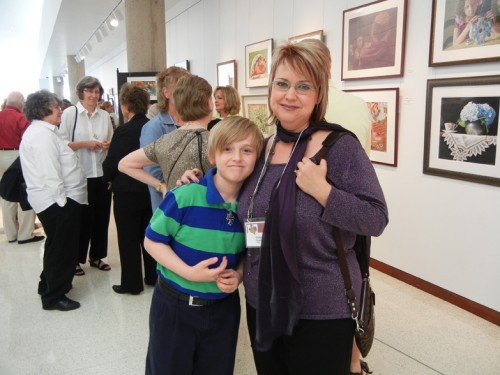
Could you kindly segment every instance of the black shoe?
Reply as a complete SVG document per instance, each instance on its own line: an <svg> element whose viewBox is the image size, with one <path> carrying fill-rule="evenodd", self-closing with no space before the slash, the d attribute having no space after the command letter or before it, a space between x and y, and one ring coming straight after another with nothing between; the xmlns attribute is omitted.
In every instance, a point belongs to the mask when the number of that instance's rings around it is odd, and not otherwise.
<svg viewBox="0 0 500 375"><path fill-rule="evenodd" d="M80 307L80 303L76 301L72 300L65 296L64 295L61 299L52 305L47 307L43 307L44 310L51 310L68 311L76 309Z"/></svg>
<svg viewBox="0 0 500 375"><path fill-rule="evenodd" d="M154 281L150 282L148 282L148 281L145 277L144 279L144 283L149 286L153 286L153 288L156 284L156 278Z"/></svg>
<svg viewBox="0 0 500 375"><path fill-rule="evenodd" d="M12 243L17 242L17 239L13 239L15 240L10 240L7 242Z"/></svg>
<svg viewBox="0 0 500 375"><path fill-rule="evenodd" d="M46 238L43 236L34 236L33 238L26 240L20 240L19 239L18 244L24 244L33 242L37 242L42 240Z"/></svg>
<svg viewBox="0 0 500 375"><path fill-rule="evenodd" d="M112 287L113 291L119 294L126 294L137 295L141 293L141 291L137 291L135 292L129 291L125 289L120 285L113 285Z"/></svg>

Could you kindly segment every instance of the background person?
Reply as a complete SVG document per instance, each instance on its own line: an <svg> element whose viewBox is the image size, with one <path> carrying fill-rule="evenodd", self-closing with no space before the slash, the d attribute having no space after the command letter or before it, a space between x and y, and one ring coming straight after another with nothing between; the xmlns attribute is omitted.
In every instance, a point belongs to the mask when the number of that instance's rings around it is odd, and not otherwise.
<svg viewBox="0 0 500 375"><path fill-rule="evenodd" d="M14 91L7 96L5 108L0 113L0 180L6 171L19 156L19 147L23 135L30 123L26 118L22 112L24 105L24 97L20 92ZM4 229L8 242L12 243L18 241L19 244L23 244L42 240L46 237L34 235L36 213L32 210L22 210L18 201L5 199L0 199L2 204L2 214Z"/></svg>
<svg viewBox="0 0 500 375"><path fill-rule="evenodd" d="M109 101L105 101L101 104L100 108L108 112L110 117L113 129L114 131L119 125L119 121L114 111L114 108L111 102Z"/></svg>
<svg viewBox="0 0 500 375"><path fill-rule="evenodd" d="M173 66L164 70L157 75L157 97L158 101L156 107L160 112L148 122L142 129L140 140L140 147L143 148L159 139L162 135L167 134L176 129L183 123L178 114L172 99L177 82L182 77L191 74L185 69ZM152 211L156 210L163 198L163 194L152 186L148 186L150 194ZM163 176L161 167L157 164L153 164L145 167L145 171L158 180L163 182Z"/></svg>
<svg viewBox="0 0 500 375"><path fill-rule="evenodd" d="M78 244L83 208L87 203L86 178L76 155L59 135L57 131L62 115L61 102L55 94L42 90L28 96L24 110L28 118L32 123L24 134L20 147L20 157L27 188L29 202L38 215L47 236L43 257L43 267L37 292L41 295L42 307L46 310L69 311L80 307L80 303L65 296L71 290L75 264L78 258Z"/></svg>
<svg viewBox="0 0 500 375"><path fill-rule="evenodd" d="M211 130L217 123L219 121L229 116L238 115L240 111L241 107L241 103L239 95L237 91L234 87L230 86L217 86L214 90L214 102L215 108L220 118L211 121L208 126L208 130Z"/></svg>
<svg viewBox="0 0 500 375"><path fill-rule="evenodd" d="M118 171L118 163L123 157L139 148L139 140L142 127L149 121L145 115L149 107L150 95L144 89L126 82L120 89L119 99L125 123L116 129L106 158L103 164L103 179L113 193L113 208L117 231L121 268L121 281L119 285L113 285L112 289L117 293L139 294L144 288L143 284L142 261L144 262L145 283L154 287L156 280L156 261L144 250L143 243L145 230L152 215L149 192L146 185Z"/></svg>
<svg viewBox="0 0 500 375"><path fill-rule="evenodd" d="M145 147L131 153L122 159L119 164L119 170L140 181L149 185L164 194L176 186L176 182L186 169L199 168L206 172L211 168L207 152L208 133L207 126L212 117L213 104L211 96L212 90L210 84L204 79L197 76L187 75L178 80L173 96L178 113L183 122L182 127L161 137L153 143ZM156 163L160 165L163 177L159 179L146 172L143 168Z"/></svg>
<svg viewBox="0 0 500 375"><path fill-rule="evenodd" d="M87 177L87 184L89 205L85 207L82 223L79 251L79 258L76 266L75 275L80 276L85 274L80 265L86 263L88 252L90 266L103 271L108 271L112 268L101 260L107 256L108 244L108 230L110 215L111 193L102 179L103 174L102 163L106 157L113 131L109 114L98 107L98 102L104 91L98 79L90 76L84 76L77 84L76 91L80 99L75 108L64 110L60 127L61 136L68 142L69 147L75 151Z"/></svg>

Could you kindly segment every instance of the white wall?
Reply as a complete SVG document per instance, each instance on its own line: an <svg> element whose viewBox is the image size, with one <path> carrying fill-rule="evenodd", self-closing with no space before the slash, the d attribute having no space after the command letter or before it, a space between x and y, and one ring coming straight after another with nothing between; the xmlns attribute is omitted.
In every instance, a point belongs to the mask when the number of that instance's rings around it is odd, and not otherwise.
<svg viewBox="0 0 500 375"><path fill-rule="evenodd" d="M338 87L345 89L395 87L400 88L399 147L397 167L374 165L385 193L389 208L390 222L384 234L373 241L372 256L378 260L495 310L500 310L500 271L500 188L422 174L427 79L500 74L500 64L488 63L435 68L428 67L432 4L431 0L409 0L406 41L405 74L402 78L380 79L346 82L340 81L342 24L343 11L372 1L335 0L183 0L166 12L167 66L189 59L192 73L205 77L212 85L216 84L216 63L236 59L238 68L238 89L241 95L266 94L267 88L244 88L245 46L273 37L275 46L285 41L288 37L322 29L333 57L332 77Z"/></svg>

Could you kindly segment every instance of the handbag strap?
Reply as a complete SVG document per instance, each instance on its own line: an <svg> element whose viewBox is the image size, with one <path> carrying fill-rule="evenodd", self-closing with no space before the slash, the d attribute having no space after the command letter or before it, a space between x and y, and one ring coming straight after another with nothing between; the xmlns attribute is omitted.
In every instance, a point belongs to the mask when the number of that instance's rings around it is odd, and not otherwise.
<svg viewBox="0 0 500 375"><path fill-rule="evenodd" d="M75 108L75 117L73 129L72 137L71 141L74 142L75 133L77 121L78 115L78 109L76 105Z"/></svg>
<svg viewBox="0 0 500 375"><path fill-rule="evenodd" d="M360 329L358 318L359 314L356 305L356 297L354 291L352 287L352 283L348 267L346 255L343 243L342 236L338 228L334 227L333 230L335 241L337 245L338 257L341 271L344 282L345 288L345 292L347 299L348 304L351 312L352 319L356 321L357 329Z"/></svg>
<svg viewBox="0 0 500 375"><path fill-rule="evenodd" d="M345 293L347 298L347 302L351 312L352 319L356 322L357 330L361 329L358 318L359 314L356 305L356 297L353 289L345 251L341 233L338 228L334 227L333 232L338 252L338 257L345 288ZM338 139L345 135L350 134L349 132L337 131L332 131L325 139L322 144L322 148L316 153L315 158L318 162L325 157L327 150L332 147Z"/></svg>

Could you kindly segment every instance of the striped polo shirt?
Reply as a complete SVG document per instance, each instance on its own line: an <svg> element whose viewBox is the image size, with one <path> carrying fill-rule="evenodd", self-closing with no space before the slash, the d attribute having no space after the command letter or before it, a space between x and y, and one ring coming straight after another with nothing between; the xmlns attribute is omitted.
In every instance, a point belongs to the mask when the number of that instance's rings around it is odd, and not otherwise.
<svg viewBox="0 0 500 375"><path fill-rule="evenodd" d="M225 255L228 261L227 268L235 269L240 262L241 254L245 249L245 240L243 227L236 214L238 202L231 204L224 201L214 184L213 177L216 173L216 168L212 168L198 184L183 185L168 192L153 216L146 230L146 237L152 241L169 245L178 256L187 264L191 266L209 258L218 257L219 261L210 267L217 267ZM183 278L160 264L156 267L158 274L163 280L182 292L205 299L220 299L226 297L227 293L221 292L215 282L194 282Z"/></svg>

